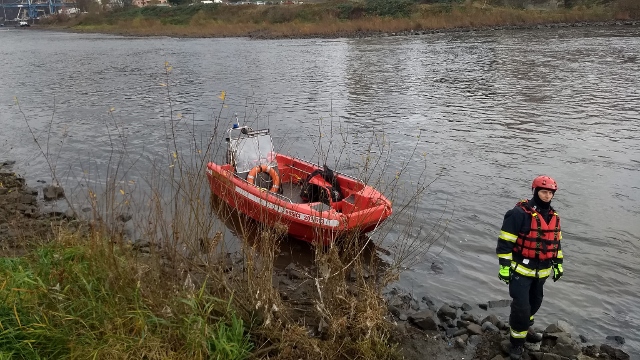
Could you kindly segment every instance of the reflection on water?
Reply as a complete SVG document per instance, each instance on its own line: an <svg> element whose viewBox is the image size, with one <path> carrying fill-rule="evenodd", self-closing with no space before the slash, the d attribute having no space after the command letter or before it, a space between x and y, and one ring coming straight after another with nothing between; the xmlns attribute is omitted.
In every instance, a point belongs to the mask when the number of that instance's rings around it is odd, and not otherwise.
<svg viewBox="0 0 640 360"><path fill-rule="evenodd" d="M427 156L410 163L405 180L410 183L426 162L432 177L442 169L443 175L429 188L430 194L416 209L425 219L425 229L439 218L445 205L455 207L447 232L445 249L406 271L397 286L438 300L471 303L508 297L507 290L496 278L495 242L504 212L529 193L527 188L533 177L546 172L558 181L560 188L553 203L563 220L567 272L562 281L546 285L546 298L538 318L542 324L561 318L571 322L593 341L600 342L607 335L625 335L624 349L640 356L640 336L624 330L640 328L640 308L633 290L640 288L639 272L640 226L640 140L640 82L637 57L640 52L640 28L621 27L488 32L366 39L254 41L245 39L206 39L136 38L29 31L2 31L0 59L4 67L0 75L0 142L4 156L18 161L17 167L33 182L39 179L50 181L49 170L14 102L14 95L35 134L55 157L55 164L69 189L80 189L85 170L101 170L113 148L113 123L120 129L118 141L126 141L126 152L136 159L128 173L141 185L151 163L166 163L167 139L177 138L185 152L192 138L204 142L230 125L234 111L247 126L272 128L277 151L311 160L321 151L330 165L341 170L358 169L372 141L384 138L389 147L376 148L391 157L384 174L392 176L413 153ZM341 149L320 133L319 125L332 126L334 140L348 134L350 142ZM302 258L309 251L302 245L285 251ZM224 107L218 97L221 91L228 93ZM171 134L170 119L177 123L179 131ZM174 68L166 75L165 60ZM397 207L408 199L399 197L395 203ZM214 151L220 159L224 152L216 147ZM406 220L396 218L399 227Z"/></svg>

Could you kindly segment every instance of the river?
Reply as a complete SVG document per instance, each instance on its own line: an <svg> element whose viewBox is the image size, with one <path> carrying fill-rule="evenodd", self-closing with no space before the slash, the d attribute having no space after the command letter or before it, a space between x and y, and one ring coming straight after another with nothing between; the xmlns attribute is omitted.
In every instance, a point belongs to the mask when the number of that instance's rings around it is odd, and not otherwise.
<svg viewBox="0 0 640 360"><path fill-rule="evenodd" d="M37 179L51 180L50 173L25 122L25 116L43 144L50 124L49 148L65 187L80 193L83 183L106 164L110 148L108 125L115 121L125 125L127 149L141 158L137 165L144 172L146 159L158 158L165 150L168 97L175 113L183 114L201 133L208 134L218 113L222 114L221 128L227 128L235 111L241 119L259 119L272 127L276 146L301 157L311 157L320 122L345 125L352 136L383 131L391 147L392 169L414 153L427 156L411 162L403 176L420 176L435 181L416 208L423 226L431 228L442 214L447 229L425 258L409 267L395 285L420 297L427 295L440 301L479 303L508 297L507 287L497 279L496 240L504 213L519 199L529 197L531 179L540 173L555 177L560 187L552 203L562 217L566 274L561 281L545 285L545 300L537 318L542 325L562 318L595 343L601 343L608 334L626 337L625 351L640 357L640 251L640 27L578 28L447 33L409 37L280 40L141 38L17 29L0 29L0 159L17 160L15 167L33 183ZM365 153L363 142L341 155L346 162ZM424 230L411 235L420 240L429 232ZM505 317L509 309L497 309L498 315ZM218 96L226 91L225 108ZM171 69L167 79L165 62Z"/></svg>

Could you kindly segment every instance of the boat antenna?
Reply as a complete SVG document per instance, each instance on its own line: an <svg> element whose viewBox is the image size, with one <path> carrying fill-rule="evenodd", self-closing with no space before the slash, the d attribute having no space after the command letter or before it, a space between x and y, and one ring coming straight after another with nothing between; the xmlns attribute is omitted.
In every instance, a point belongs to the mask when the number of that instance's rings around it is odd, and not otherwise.
<svg viewBox="0 0 640 360"><path fill-rule="evenodd" d="M233 129L238 129L240 127L239 118L238 120L238 115L239 114L235 113L234 114L236 120L234 124L233 125Z"/></svg>

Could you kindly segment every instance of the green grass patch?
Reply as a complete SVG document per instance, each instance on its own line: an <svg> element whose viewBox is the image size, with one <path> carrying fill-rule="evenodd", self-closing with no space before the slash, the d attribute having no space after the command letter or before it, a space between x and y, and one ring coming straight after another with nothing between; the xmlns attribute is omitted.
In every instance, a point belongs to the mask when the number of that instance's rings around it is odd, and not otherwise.
<svg viewBox="0 0 640 360"><path fill-rule="evenodd" d="M372 15L387 17L407 17L412 13L413 2L409 0L365 0L365 8L367 12Z"/></svg>
<svg viewBox="0 0 640 360"><path fill-rule="evenodd" d="M180 291L171 291L175 284L165 283L166 289L159 288L161 275L151 273L151 266L140 262L125 250L112 247L107 243L87 243L83 245L54 243L37 249L22 258L0 258L0 307L0 359L136 358L159 359L178 358L201 359L245 359L252 349L243 321L234 315L229 303L212 297L203 288L195 294L187 294Z"/></svg>

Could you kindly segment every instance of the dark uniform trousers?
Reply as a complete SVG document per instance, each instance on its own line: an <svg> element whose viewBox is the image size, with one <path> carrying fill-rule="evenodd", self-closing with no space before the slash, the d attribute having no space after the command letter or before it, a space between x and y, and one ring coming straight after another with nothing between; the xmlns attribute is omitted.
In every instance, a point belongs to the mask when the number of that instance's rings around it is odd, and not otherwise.
<svg viewBox="0 0 640 360"><path fill-rule="evenodd" d="M509 293L512 298L511 311L509 322L511 329L511 343L515 345L523 345L525 342L524 334L533 323L533 316L539 309L542 303L543 297L543 288L546 278L529 277L514 273L509 283ZM519 333L518 337L514 337L515 333Z"/></svg>

